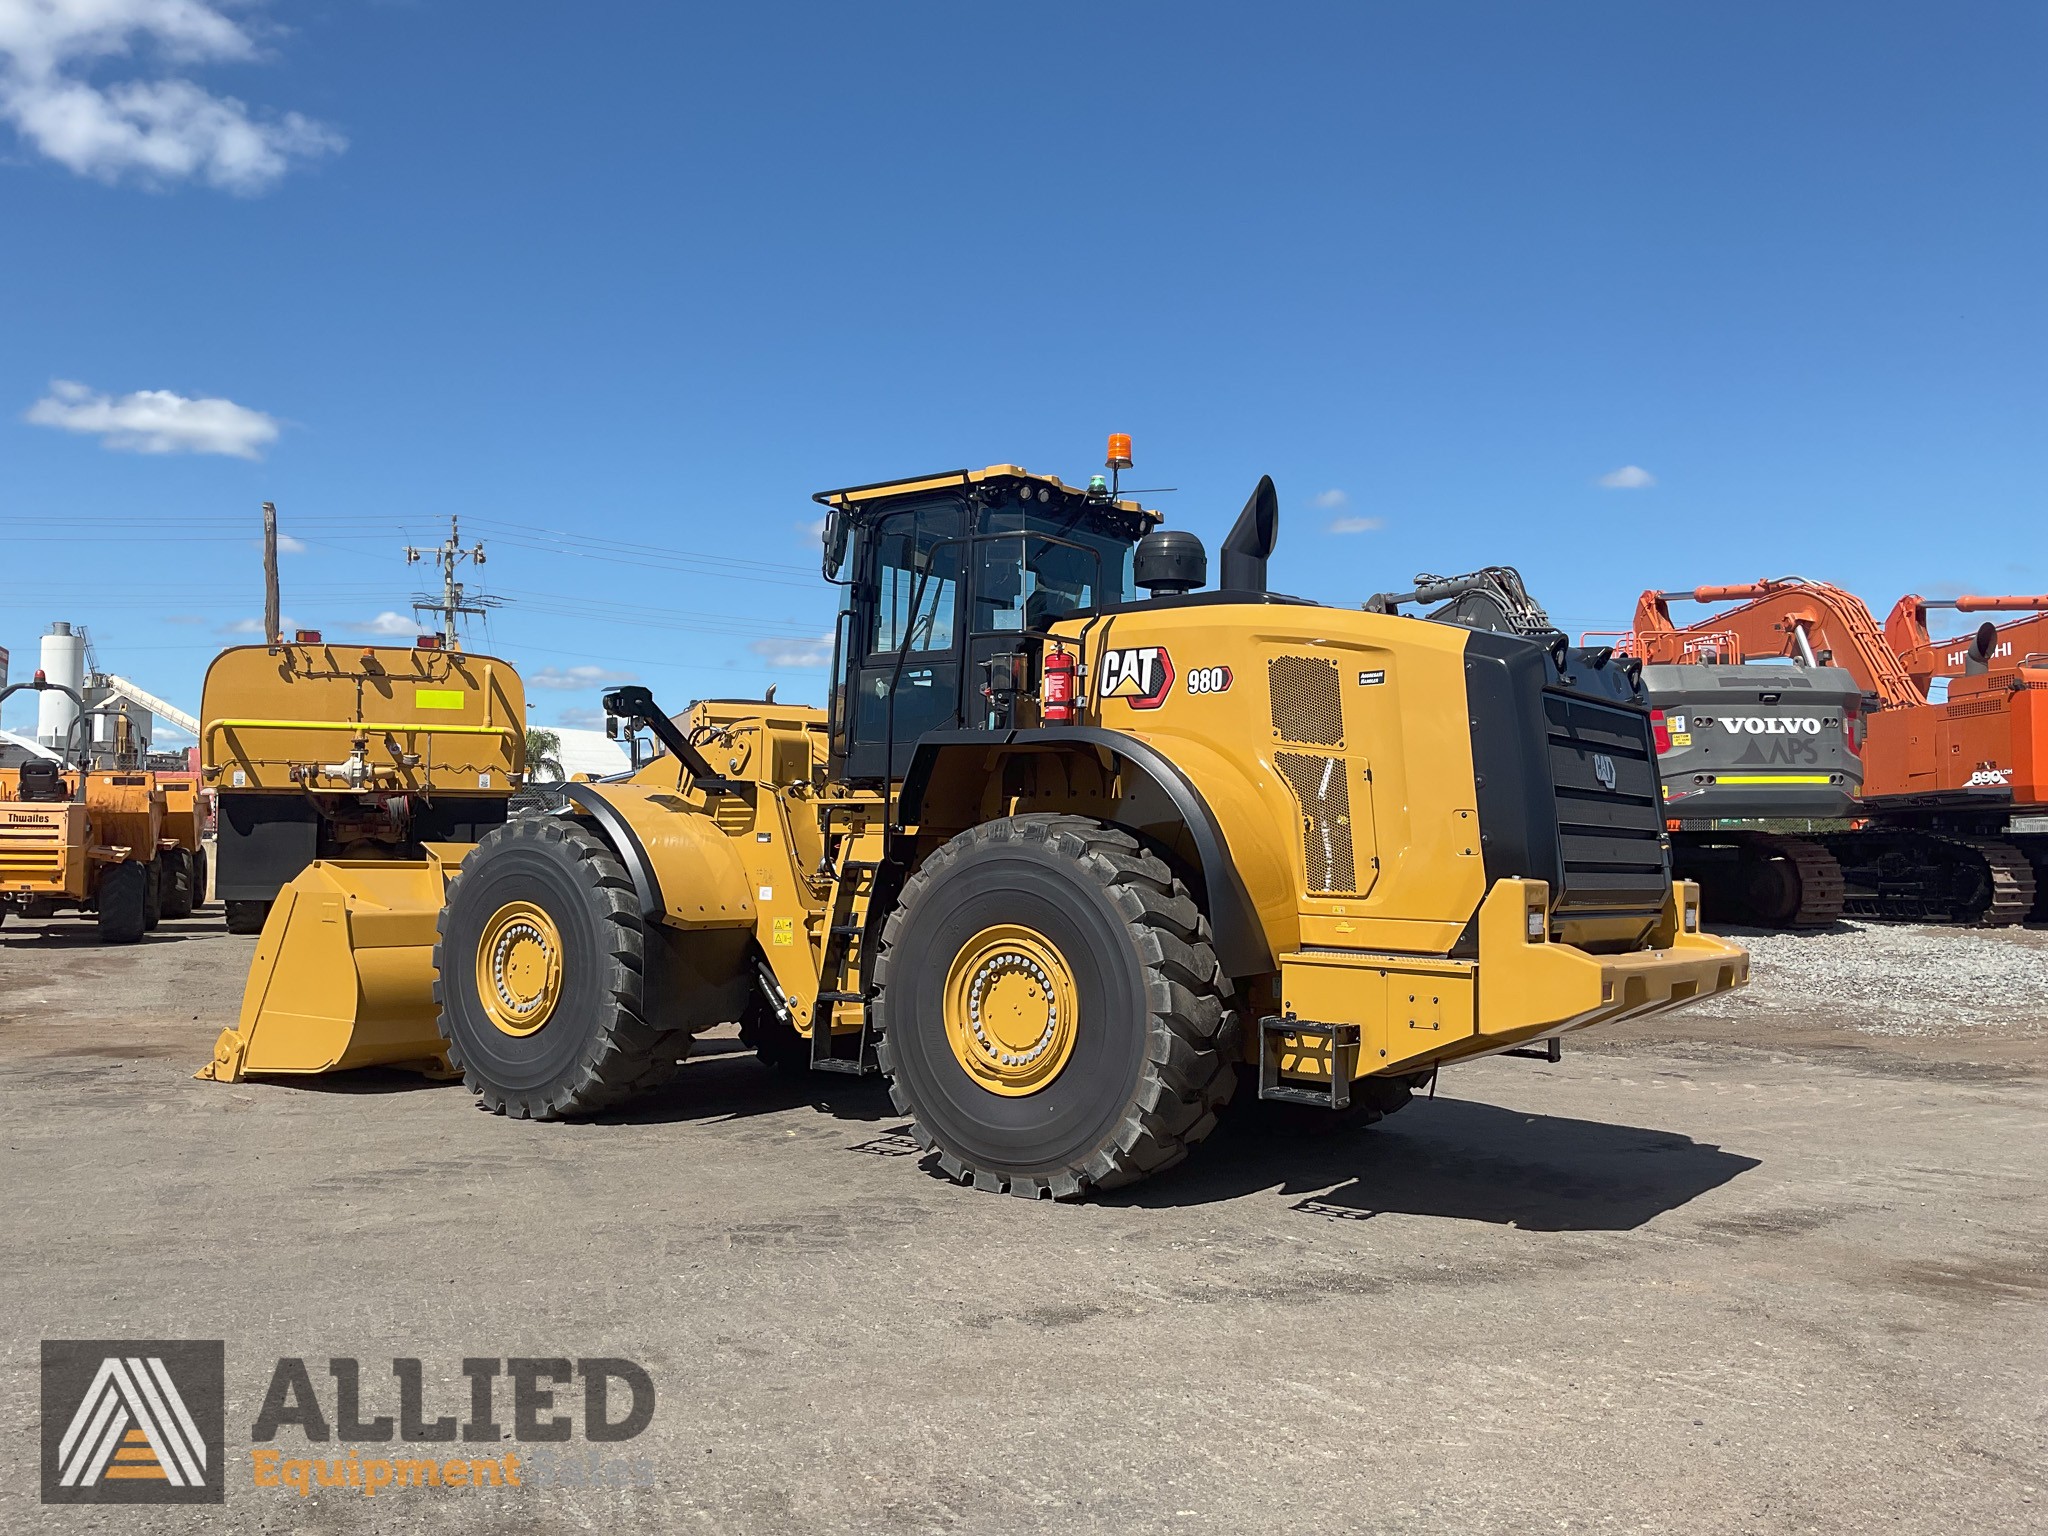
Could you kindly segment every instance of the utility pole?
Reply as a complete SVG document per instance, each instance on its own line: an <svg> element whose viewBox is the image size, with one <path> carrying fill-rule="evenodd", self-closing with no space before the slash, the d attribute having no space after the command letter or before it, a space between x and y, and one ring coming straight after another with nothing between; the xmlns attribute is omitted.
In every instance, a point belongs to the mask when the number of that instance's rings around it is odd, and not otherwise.
<svg viewBox="0 0 2048 1536"><path fill-rule="evenodd" d="M263 627L267 645L274 647L280 645L280 602L278 572L277 522L275 505L267 501L262 504L264 577L265 582Z"/></svg>
<svg viewBox="0 0 2048 1536"><path fill-rule="evenodd" d="M416 594L412 605L416 611L439 615L444 642L450 649L460 649L458 621L460 615L482 615L498 601L481 595L469 600L463 583L456 578L464 561L480 566L485 563L485 550L481 540L467 550L461 545L458 519L451 514L449 538L437 547L423 549L409 546L405 551L408 565L432 561L441 572L443 587L439 597L426 593Z"/></svg>

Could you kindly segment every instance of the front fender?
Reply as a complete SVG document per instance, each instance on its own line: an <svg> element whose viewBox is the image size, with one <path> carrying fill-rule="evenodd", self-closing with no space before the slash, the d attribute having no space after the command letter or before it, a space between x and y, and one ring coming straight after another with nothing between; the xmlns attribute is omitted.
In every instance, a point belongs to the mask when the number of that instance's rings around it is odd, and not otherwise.
<svg viewBox="0 0 2048 1536"><path fill-rule="evenodd" d="M578 812L593 820L628 869L644 921L660 921L679 928L755 927L758 915L746 871L729 838L717 828L701 803L673 791L624 783L573 782L563 787Z"/></svg>

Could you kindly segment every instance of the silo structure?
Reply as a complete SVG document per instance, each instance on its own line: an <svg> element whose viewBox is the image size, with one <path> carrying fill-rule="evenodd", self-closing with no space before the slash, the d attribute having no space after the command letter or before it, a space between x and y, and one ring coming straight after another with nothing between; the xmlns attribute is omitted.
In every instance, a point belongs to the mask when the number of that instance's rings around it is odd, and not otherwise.
<svg viewBox="0 0 2048 1536"><path fill-rule="evenodd" d="M75 690L82 698L84 681L83 637L75 633L69 623L57 620L41 639L40 668L48 682ZM38 694L37 740L42 746L62 752L68 747L72 728L80 709L71 697L52 688Z"/></svg>

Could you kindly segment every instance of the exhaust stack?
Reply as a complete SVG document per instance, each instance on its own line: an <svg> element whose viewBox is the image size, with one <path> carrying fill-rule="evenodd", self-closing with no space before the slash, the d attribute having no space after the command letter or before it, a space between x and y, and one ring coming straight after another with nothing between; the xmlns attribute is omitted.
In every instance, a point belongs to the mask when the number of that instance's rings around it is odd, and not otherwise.
<svg viewBox="0 0 2048 1536"><path fill-rule="evenodd" d="M1263 594L1267 592L1267 562L1277 542L1278 497L1270 476L1263 476L1220 548L1221 566L1220 590Z"/></svg>

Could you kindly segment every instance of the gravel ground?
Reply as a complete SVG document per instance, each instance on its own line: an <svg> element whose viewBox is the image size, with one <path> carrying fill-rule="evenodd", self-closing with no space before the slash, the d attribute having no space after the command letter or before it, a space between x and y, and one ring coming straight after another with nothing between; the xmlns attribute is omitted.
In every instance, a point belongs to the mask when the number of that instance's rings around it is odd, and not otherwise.
<svg viewBox="0 0 2048 1536"><path fill-rule="evenodd" d="M1805 1012L1819 1005L1850 1019L1849 1027L1866 1034L1899 1038L1998 1038L2038 1040L2048 1036L2048 929L1977 930L1914 925L1843 922L1830 931L1805 934L1728 930L1752 952L1752 982L1747 989L1702 1003L1696 1011L1709 1017L1759 1018L1772 1013Z"/></svg>
<svg viewBox="0 0 2048 1536"><path fill-rule="evenodd" d="M11 1212L0 1228L0 1531L427 1533L904 1532L1442 1533L2042 1533L2048 1517L2048 1040L2012 1025L2048 1005L2040 936L1877 929L1759 943L1758 983L1736 1007L1573 1037L1560 1064L1496 1057L1447 1071L1436 1095L1369 1129L1265 1116L1243 1103L1181 1169L1089 1205L1038 1205L944 1184L918 1167L903 1121L874 1081L776 1078L722 1031L659 1097L595 1124L522 1124L479 1113L462 1087L388 1073L219 1086L190 1078L234 1013L254 940L225 935L217 918L170 922L135 949L101 947L75 922L0 929L0 1083ZM263 1484L254 1421L278 1357L307 1357L319 1400L336 1410L329 1360L359 1359L370 1412L393 1413L391 1360L424 1359L434 1412L463 1405L462 1358L628 1356L658 1384L658 1409L640 1437L553 1464L522 1439L460 1449L528 1455L526 1486L364 1494ZM227 1503L208 1510L61 1510L37 1504L38 1348L47 1338L224 1339ZM1964 990L1982 1027L1956 1038L1885 1032ZM349 1449L288 1428L272 1446L301 1459Z"/></svg>

